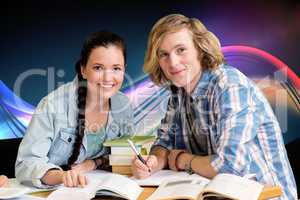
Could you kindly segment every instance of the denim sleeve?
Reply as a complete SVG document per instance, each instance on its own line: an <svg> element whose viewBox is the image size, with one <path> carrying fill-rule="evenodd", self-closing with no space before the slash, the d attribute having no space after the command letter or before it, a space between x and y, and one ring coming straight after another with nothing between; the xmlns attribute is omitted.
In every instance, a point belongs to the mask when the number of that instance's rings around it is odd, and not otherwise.
<svg viewBox="0 0 300 200"><path fill-rule="evenodd" d="M127 96L120 92L118 94L111 99L113 118L115 119L119 127L118 128L118 137L122 136L131 135L135 134L134 120L132 104Z"/></svg>
<svg viewBox="0 0 300 200"><path fill-rule="evenodd" d="M177 126L175 118L175 108L171 97L168 102L167 109L165 116L161 121L160 127L158 128L157 132L157 136L155 141L151 149L151 150L156 146L160 146L165 148L169 150L174 149L174 135L176 130L173 129L177 127Z"/></svg>
<svg viewBox="0 0 300 200"><path fill-rule="evenodd" d="M255 107L250 90L246 85L236 84L227 87L224 89L218 92L219 95L216 102L216 112L218 116L217 131L218 138L217 139L217 152L211 158L211 164L218 173L231 173L242 176L247 172L252 158L249 152L249 146L256 136L256 132L258 125L259 117L255 111Z"/></svg>
<svg viewBox="0 0 300 200"><path fill-rule="evenodd" d="M53 164L49 163L49 159L47 156L52 143L54 137L53 118L52 113L49 113L47 98L43 98L39 104L33 115L30 123L19 147L18 154L16 161L15 168L16 177L19 182L27 183L30 182L35 186L41 188L45 188L52 187L42 183L41 179L48 170L54 168L60 169L60 167Z"/></svg>
<svg viewBox="0 0 300 200"><path fill-rule="evenodd" d="M128 109L126 111L126 116L124 118L123 129L121 134L124 135L132 135L136 134L136 130L134 124L134 120L133 109L131 104L129 104Z"/></svg>

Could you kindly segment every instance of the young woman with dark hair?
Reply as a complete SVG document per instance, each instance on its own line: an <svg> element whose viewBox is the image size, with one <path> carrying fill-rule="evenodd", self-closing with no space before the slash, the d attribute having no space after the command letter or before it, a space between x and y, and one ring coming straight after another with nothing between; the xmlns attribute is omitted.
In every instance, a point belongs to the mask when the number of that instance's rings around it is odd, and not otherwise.
<svg viewBox="0 0 300 200"><path fill-rule="evenodd" d="M66 186L73 187L80 185L85 185L87 181L83 173L93 170L99 167L102 168L106 164L108 151L103 145L103 142L120 136L132 134L133 115L131 106L127 97L119 91L124 78L126 58L126 48L123 39L117 35L113 33L105 31L101 31L92 34L85 42L82 49L80 58L76 65L77 76L72 82L65 84L57 89L41 100L33 116L26 133L20 145L16 165L16 178L23 183L29 182L36 187L49 187L62 183Z"/></svg>

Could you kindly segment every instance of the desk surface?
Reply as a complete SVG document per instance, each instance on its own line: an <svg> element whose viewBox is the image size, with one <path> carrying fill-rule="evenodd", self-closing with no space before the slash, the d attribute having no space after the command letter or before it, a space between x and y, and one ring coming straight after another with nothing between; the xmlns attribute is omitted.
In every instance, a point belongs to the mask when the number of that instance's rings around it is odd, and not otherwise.
<svg viewBox="0 0 300 200"><path fill-rule="evenodd" d="M259 200L270 199L270 198L279 197L282 193L280 187L268 187L266 186L261 193ZM140 196L138 200L144 200L150 196L156 189L158 187L144 187L144 190ZM46 197L48 196L50 192L40 192L34 194L35 196ZM100 198L93 198L96 200L110 200L113 198L108 199Z"/></svg>

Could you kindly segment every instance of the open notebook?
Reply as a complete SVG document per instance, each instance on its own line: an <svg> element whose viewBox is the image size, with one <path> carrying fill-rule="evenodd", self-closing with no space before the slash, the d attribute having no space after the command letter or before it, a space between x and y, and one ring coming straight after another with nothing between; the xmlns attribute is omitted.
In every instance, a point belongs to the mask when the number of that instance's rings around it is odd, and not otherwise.
<svg viewBox="0 0 300 200"><path fill-rule="evenodd" d="M131 179L138 183L141 186L159 186L162 182L167 180L170 179L178 178L178 179L197 178L202 179L207 182L209 182L209 179L206 178L198 175L197 174L193 174L191 175L184 171L178 172L171 170L160 170L151 175L151 176L144 179L137 179L133 177L131 177Z"/></svg>
<svg viewBox="0 0 300 200"><path fill-rule="evenodd" d="M223 199L234 200L257 200L264 186L255 181L242 177L230 174L219 174L211 180L201 178L197 177L168 179L164 181L158 188L147 200L160 200L179 199L202 200L215 199L217 196Z"/></svg>
<svg viewBox="0 0 300 200"><path fill-rule="evenodd" d="M99 170L95 170L97 171L90 172L86 174L88 180L88 184L82 188L76 187L78 188L63 187L53 192L48 196L47 200L87 200L91 199L96 196L106 196L117 197L130 200L136 200L142 192L144 190L138 184L129 178L121 175L103 171Z"/></svg>

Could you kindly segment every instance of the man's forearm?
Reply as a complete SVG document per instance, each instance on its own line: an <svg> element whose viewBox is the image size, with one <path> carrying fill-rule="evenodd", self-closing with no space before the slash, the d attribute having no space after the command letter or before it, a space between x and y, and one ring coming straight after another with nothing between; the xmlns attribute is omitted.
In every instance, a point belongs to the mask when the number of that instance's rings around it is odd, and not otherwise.
<svg viewBox="0 0 300 200"><path fill-rule="evenodd" d="M193 171L198 174L205 177L209 178L213 178L217 173L210 163L210 156L200 156L187 153L184 153L183 155L182 153L178 159L178 163L177 163L180 169L183 170L188 166L190 165Z"/></svg>
<svg viewBox="0 0 300 200"><path fill-rule="evenodd" d="M155 155L157 157L158 161L158 165L159 169L163 169L168 167L168 160L169 150L167 150L167 149L160 146L155 146L151 151L150 155Z"/></svg>

